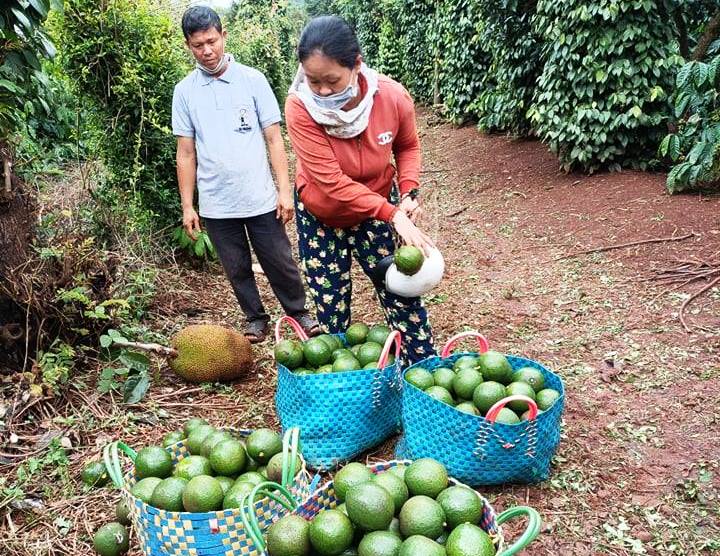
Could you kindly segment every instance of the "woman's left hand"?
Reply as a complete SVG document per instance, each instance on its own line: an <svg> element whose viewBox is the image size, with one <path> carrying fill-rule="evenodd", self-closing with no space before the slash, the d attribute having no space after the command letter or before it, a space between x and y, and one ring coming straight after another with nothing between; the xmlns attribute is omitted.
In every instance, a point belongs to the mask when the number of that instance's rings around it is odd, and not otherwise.
<svg viewBox="0 0 720 556"><path fill-rule="evenodd" d="M409 218L414 224L423 213L423 211L417 199L413 199L412 197L408 195L402 199L399 205L399 209L403 211Z"/></svg>

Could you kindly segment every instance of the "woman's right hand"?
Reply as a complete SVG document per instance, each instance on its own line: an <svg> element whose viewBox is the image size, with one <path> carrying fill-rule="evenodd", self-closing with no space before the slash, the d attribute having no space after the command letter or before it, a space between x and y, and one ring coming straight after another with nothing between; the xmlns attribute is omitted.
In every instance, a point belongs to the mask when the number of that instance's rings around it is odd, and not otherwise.
<svg viewBox="0 0 720 556"><path fill-rule="evenodd" d="M415 246L421 249L428 257L430 249L435 247L433 241L412 222L405 212L398 209L392 219L392 223L396 231L401 237L405 244Z"/></svg>

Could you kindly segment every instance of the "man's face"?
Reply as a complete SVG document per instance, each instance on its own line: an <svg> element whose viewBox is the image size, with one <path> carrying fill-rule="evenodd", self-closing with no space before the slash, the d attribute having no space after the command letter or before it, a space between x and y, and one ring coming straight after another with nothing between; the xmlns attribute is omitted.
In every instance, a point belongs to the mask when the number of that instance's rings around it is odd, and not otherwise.
<svg viewBox="0 0 720 556"><path fill-rule="evenodd" d="M224 52L224 46L227 33L224 29L221 34L213 26L209 29L195 32L188 38L186 42L194 57L199 63L208 68L213 68L218 65Z"/></svg>

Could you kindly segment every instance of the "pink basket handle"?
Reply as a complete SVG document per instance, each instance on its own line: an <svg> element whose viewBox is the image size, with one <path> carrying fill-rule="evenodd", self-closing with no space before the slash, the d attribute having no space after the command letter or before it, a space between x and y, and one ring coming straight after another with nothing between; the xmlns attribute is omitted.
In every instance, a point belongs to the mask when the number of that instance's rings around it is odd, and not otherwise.
<svg viewBox="0 0 720 556"><path fill-rule="evenodd" d="M302 342L308 340L308 336L305 332L301 326L296 320L289 316L286 315L280 318L279 318L275 326L275 337L276 343L282 340L281 331L281 326L283 322L288 323L294 330Z"/></svg>
<svg viewBox="0 0 720 556"><path fill-rule="evenodd" d="M512 401L523 401L528 403L530 413L529 416L528 421L532 421L537 417L538 409L536 402L531 398L521 395L513 395L502 399L495 403L488 411L485 417L489 422L494 424L497 417L501 409L505 407L506 404Z"/></svg>
<svg viewBox="0 0 720 556"><path fill-rule="evenodd" d="M392 331L387 338L378 361L378 368L382 370L386 366L392 344L395 343L395 354L396 362L399 358L401 349L402 337L399 331Z"/></svg>
<svg viewBox="0 0 720 556"><path fill-rule="evenodd" d="M443 358L447 358L451 353L457 342L462 339L468 337L475 337L479 347L479 353L486 353L489 349L489 344L487 339L481 334L475 331L469 331L460 333L450 338L442 349L441 356Z"/></svg>

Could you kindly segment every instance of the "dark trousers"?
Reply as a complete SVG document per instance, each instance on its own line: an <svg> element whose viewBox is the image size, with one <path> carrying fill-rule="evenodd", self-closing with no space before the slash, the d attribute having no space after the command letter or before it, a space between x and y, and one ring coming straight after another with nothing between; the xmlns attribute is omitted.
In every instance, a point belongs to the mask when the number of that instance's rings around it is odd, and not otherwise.
<svg viewBox="0 0 720 556"><path fill-rule="evenodd" d="M369 219L356 226L344 229L332 228L320 222L296 198L296 216L300 254L311 294L317 309L317 318L326 330L331 333L343 332L351 323L351 299L352 285L350 272L352 259L356 259L367 276L372 276L377 263L396 249L391 227L385 222ZM434 355L432 332L426 311L420 298L406 298L391 293L381 287L375 286L388 326L402 333L402 359L405 364L410 364Z"/></svg>
<svg viewBox="0 0 720 556"><path fill-rule="evenodd" d="M306 298L301 276L292 255L291 246L283 224L276 217L276 212L272 212L248 218L210 219L203 219L208 233L216 249L220 260L240 305L249 322L260 320L269 321L270 319L263 306L252 269L251 246L275 294L287 315L294 316L304 313Z"/></svg>

